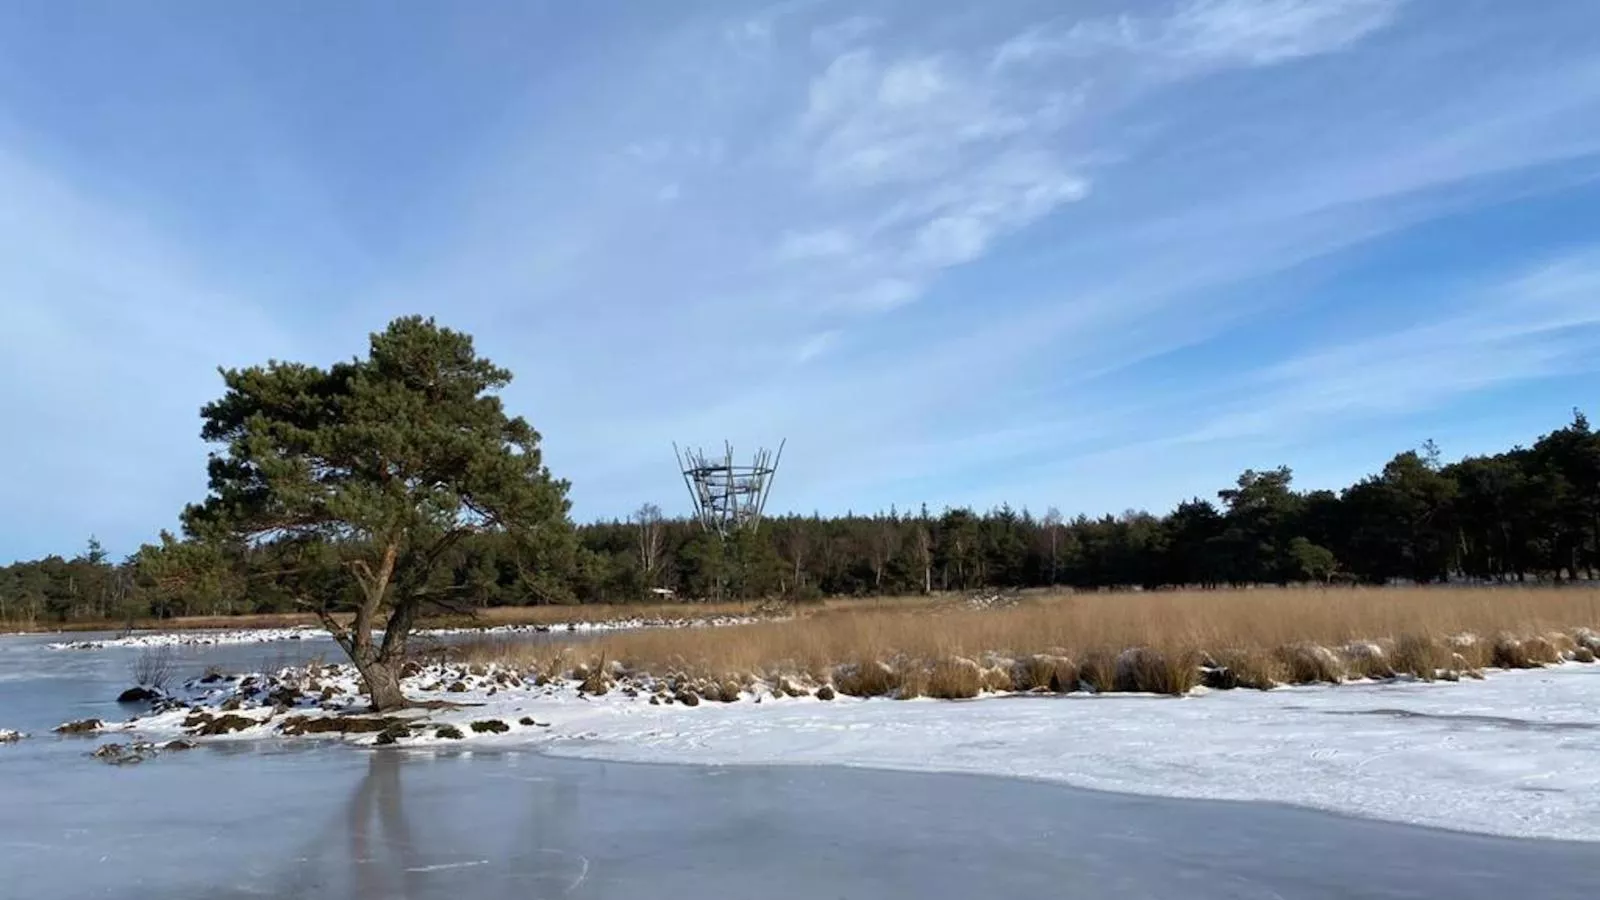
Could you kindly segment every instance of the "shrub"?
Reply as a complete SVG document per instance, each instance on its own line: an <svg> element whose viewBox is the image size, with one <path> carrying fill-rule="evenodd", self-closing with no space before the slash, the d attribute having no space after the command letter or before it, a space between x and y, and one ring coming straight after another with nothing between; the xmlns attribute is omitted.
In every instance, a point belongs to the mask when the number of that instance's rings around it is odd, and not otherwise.
<svg viewBox="0 0 1600 900"><path fill-rule="evenodd" d="M1442 670L1459 672L1465 659L1454 652L1448 647L1425 635L1406 633L1397 638L1394 653L1394 668L1399 673L1408 674L1426 681L1434 680Z"/></svg>
<svg viewBox="0 0 1600 900"><path fill-rule="evenodd" d="M1547 637L1536 635L1523 641L1523 647L1526 658L1536 666L1560 663L1563 657L1558 647Z"/></svg>
<svg viewBox="0 0 1600 900"><path fill-rule="evenodd" d="M579 687L579 692L596 696L604 695L608 692L612 684L611 680L602 669L596 668L585 675Z"/></svg>
<svg viewBox="0 0 1600 900"><path fill-rule="evenodd" d="M505 733L510 731L510 726L506 723L500 720L478 720L470 723L471 730L476 733Z"/></svg>
<svg viewBox="0 0 1600 900"><path fill-rule="evenodd" d="M974 660L956 657L941 660L935 664L927 679L926 690L927 696L939 699L963 699L977 697L983 686L983 671Z"/></svg>
<svg viewBox="0 0 1600 900"><path fill-rule="evenodd" d="M1302 642L1281 647L1276 652L1277 660L1282 664L1287 682L1295 684L1328 683L1341 683L1344 674L1342 665L1338 657L1326 648L1309 642Z"/></svg>
<svg viewBox="0 0 1600 900"><path fill-rule="evenodd" d="M1503 633L1496 637L1492 649L1491 664L1496 667L1506 669L1517 669L1538 668L1540 664L1529 651L1527 644L1509 633Z"/></svg>
<svg viewBox="0 0 1600 900"><path fill-rule="evenodd" d="M907 700L925 696L934 696L930 692L931 673L928 666L919 661L915 662L903 660L895 666L895 679L898 686L895 695L897 699Z"/></svg>
<svg viewBox="0 0 1600 900"><path fill-rule="evenodd" d="M1363 641L1353 642L1344 646L1340 652L1345 670L1352 678L1388 679L1394 677L1403 667L1398 660L1404 638L1396 646L1396 660L1392 665L1388 655L1380 644Z"/></svg>
<svg viewBox="0 0 1600 900"><path fill-rule="evenodd" d="M1078 672L1081 686L1096 693L1105 693L1115 689L1114 684L1116 668L1116 658L1108 651L1095 651L1086 655L1078 668Z"/></svg>
<svg viewBox="0 0 1600 900"><path fill-rule="evenodd" d="M143 648L130 665L130 672L135 684L164 692L174 673L172 646L158 646Z"/></svg>
<svg viewBox="0 0 1600 900"><path fill-rule="evenodd" d="M1257 649L1229 649L1217 653L1213 660L1213 665L1206 676L1208 686L1225 689L1244 688L1267 690L1282 682L1285 678L1284 669L1276 656Z"/></svg>
<svg viewBox="0 0 1600 900"><path fill-rule="evenodd" d="M440 725L435 730L435 735L440 738L444 739L459 740L464 738L465 736L459 729L451 725Z"/></svg>
<svg viewBox="0 0 1600 900"><path fill-rule="evenodd" d="M1125 650L1115 658L1112 689L1119 691L1182 695L1193 689L1200 681L1199 657L1192 651L1177 651L1165 653L1146 647Z"/></svg>
<svg viewBox="0 0 1600 900"><path fill-rule="evenodd" d="M1546 634L1544 639L1548 642L1555 652L1555 662L1563 661L1571 658L1578 646L1573 637L1560 632L1553 631Z"/></svg>
<svg viewBox="0 0 1600 900"><path fill-rule="evenodd" d="M982 686L985 691L1001 693L1014 691L1014 684L1011 677L1011 666L1008 664L1003 666L990 666L982 670Z"/></svg>
<svg viewBox="0 0 1600 900"><path fill-rule="evenodd" d="M861 697L887 696L897 688L894 671L884 663L873 660L863 660L855 663L838 666L833 670L833 684L839 692L850 696Z"/></svg>
<svg viewBox="0 0 1600 900"><path fill-rule="evenodd" d="M1492 646L1487 642L1483 641L1475 634L1463 632L1453 635L1446 639L1445 644L1461 661L1454 663L1461 671L1469 673L1477 671L1492 664Z"/></svg>
<svg viewBox="0 0 1600 900"><path fill-rule="evenodd" d="M1014 664L1012 668L1013 689L1019 691L1048 691L1058 693L1065 693L1076 689L1078 678L1077 666L1068 657L1052 654L1035 654Z"/></svg>

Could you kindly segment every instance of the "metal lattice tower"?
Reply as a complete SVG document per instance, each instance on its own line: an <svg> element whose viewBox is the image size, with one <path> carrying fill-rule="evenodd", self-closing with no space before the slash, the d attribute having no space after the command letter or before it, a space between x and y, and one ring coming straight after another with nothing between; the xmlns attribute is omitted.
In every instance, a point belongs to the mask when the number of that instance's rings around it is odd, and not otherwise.
<svg viewBox="0 0 1600 900"><path fill-rule="evenodd" d="M694 505L696 516L704 528L725 538L739 530L757 531L785 442L781 442L776 454L764 448L757 450L751 465L735 464L731 443L726 443L722 457L708 457L703 450L680 450L675 442L674 451Z"/></svg>

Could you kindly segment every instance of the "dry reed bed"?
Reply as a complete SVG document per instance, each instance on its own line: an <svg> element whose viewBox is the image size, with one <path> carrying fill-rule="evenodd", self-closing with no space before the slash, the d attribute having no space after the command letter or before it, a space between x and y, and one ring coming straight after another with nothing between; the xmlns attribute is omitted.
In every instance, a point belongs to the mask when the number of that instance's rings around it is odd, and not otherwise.
<svg viewBox="0 0 1600 900"><path fill-rule="evenodd" d="M1007 608L974 610L960 604L890 601L859 607L827 604L789 620L728 628L623 632L562 648L487 641L464 649L469 662L498 663L578 678L603 691L607 679L625 673L724 692L728 684L792 693L795 685L824 686L855 696L964 698L988 691L1130 691L1182 694L1201 684L1221 689L1406 676L1426 679L1477 676L1485 667L1521 668L1565 661L1593 662L1600 644L1600 590L1584 588L1396 588L1138 593L1040 597Z"/></svg>

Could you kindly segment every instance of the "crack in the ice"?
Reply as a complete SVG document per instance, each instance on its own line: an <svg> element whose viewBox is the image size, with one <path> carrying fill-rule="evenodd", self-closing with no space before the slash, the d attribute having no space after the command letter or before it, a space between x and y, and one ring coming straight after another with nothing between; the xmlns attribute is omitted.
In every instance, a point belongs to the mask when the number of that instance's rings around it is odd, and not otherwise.
<svg viewBox="0 0 1600 900"><path fill-rule="evenodd" d="M1543 732L1558 732L1600 730L1600 724L1581 722L1539 722L1509 717L1475 714L1460 714L1426 713L1396 708L1381 708L1368 710L1324 710L1325 715L1361 716L1378 716L1400 719L1417 719L1497 726L1515 730Z"/></svg>

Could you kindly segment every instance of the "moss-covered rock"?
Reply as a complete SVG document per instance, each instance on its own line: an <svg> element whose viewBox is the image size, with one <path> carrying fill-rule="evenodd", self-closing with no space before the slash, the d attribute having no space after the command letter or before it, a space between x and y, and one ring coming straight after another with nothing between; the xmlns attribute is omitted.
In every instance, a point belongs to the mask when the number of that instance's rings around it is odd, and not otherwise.
<svg viewBox="0 0 1600 900"><path fill-rule="evenodd" d="M494 719L488 720L481 720L470 722L470 728L475 733L505 733L511 730L509 725L503 721Z"/></svg>
<svg viewBox="0 0 1600 900"><path fill-rule="evenodd" d="M817 699L824 701L832 701L835 697L835 690L829 685L824 685L815 692Z"/></svg>
<svg viewBox="0 0 1600 900"><path fill-rule="evenodd" d="M56 733L67 735L82 735L96 733L103 725L101 720L93 718L60 724L52 730Z"/></svg>
<svg viewBox="0 0 1600 900"><path fill-rule="evenodd" d="M200 727L195 733L201 736L216 736L245 730L262 724L254 719L230 713L215 718Z"/></svg>
<svg viewBox="0 0 1600 900"><path fill-rule="evenodd" d="M451 725L441 725L436 727L435 732L435 736L444 739L459 740L466 736L459 729Z"/></svg>

